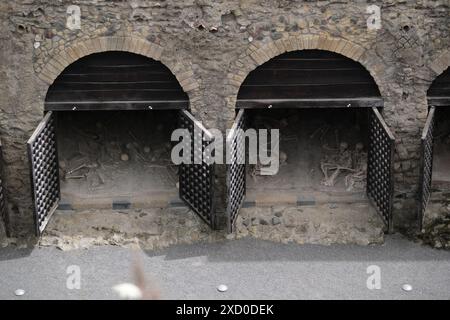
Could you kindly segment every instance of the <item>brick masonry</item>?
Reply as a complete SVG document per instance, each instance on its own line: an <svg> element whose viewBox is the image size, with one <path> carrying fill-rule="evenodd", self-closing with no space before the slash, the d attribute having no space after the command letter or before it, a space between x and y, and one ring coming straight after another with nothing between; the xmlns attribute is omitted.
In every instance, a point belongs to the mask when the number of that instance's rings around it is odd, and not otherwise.
<svg viewBox="0 0 450 320"><path fill-rule="evenodd" d="M63 0L58 2L47 0L20 0L0 2L0 82L0 134L3 144L5 168L5 181L13 230L17 234L31 232L32 216L26 141L42 118L44 101L48 87L65 67L82 56L101 51L118 50L138 53L160 61L172 71L189 97L192 112L208 126L224 130L232 124L238 90L248 73L266 61L284 52L305 49L322 49L340 53L361 63L373 76L385 101L384 117L397 138L395 168L395 223L401 226L414 220L419 170L419 143L427 112L426 92L432 81L450 65L450 0L422 1L383 0L378 2L368 1L219 0L215 1L197 0L113 0ZM381 7L382 26L381 30L368 30L366 7L374 3ZM81 29L69 30L66 26L69 5L78 5L81 10ZM218 201L224 202L224 166L217 169Z"/></svg>

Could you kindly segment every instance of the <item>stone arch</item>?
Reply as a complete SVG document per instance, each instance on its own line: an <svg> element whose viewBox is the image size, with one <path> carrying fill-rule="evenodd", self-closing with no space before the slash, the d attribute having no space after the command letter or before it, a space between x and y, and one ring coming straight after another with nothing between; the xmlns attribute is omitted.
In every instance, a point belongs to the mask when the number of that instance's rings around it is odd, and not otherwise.
<svg viewBox="0 0 450 320"><path fill-rule="evenodd" d="M174 62L165 58L164 51L164 47L158 44L134 37L101 37L78 41L69 46L50 58L44 65L38 76L42 80L47 84L51 85L62 71L71 64L82 57L95 53L110 51L123 51L142 55L161 62L168 67L170 71L174 74L181 86L184 92L188 93L198 88L199 85L190 66L185 63L179 62Z"/></svg>
<svg viewBox="0 0 450 320"><path fill-rule="evenodd" d="M368 70L378 87L382 96L384 96L385 88L382 86L383 82L381 78L380 69L378 66L382 65L377 56L373 55L368 55L366 49L359 45L347 40L340 38L333 38L326 35L298 35L259 44L251 44L244 54L241 55L231 66L227 76L228 83L229 87L232 92L227 102L228 108L234 109L239 89L241 85L251 71L273 58L287 52L302 50L315 49L323 50L338 53L360 63L364 67Z"/></svg>

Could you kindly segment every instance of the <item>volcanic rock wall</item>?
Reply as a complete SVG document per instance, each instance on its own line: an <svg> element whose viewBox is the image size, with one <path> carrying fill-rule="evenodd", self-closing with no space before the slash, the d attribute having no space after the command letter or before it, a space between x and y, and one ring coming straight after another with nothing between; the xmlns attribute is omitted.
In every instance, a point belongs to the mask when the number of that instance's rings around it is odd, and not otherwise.
<svg viewBox="0 0 450 320"><path fill-rule="evenodd" d="M49 85L66 66L80 57L99 51L120 50L139 53L163 62L175 75L189 97L191 110L207 126L224 130L231 125L234 115L235 102L239 87L249 72L266 61L286 51L305 49L321 49L335 51L360 62L373 76L385 101L384 116L397 139L395 169L395 222L401 226L415 218L416 208L415 200L419 181L419 158L420 136L427 114L426 92L433 79L450 65L450 0L431 1L423 0L414 1L394 0L372 1L216 0L19 0L0 2L0 136L3 143L5 178L13 233L30 233L32 224L29 170L25 144L42 117L45 97ZM372 19L367 7L371 5L378 5L381 9L381 28L368 28L368 20ZM221 166L217 169L218 201L224 204L225 168Z"/></svg>

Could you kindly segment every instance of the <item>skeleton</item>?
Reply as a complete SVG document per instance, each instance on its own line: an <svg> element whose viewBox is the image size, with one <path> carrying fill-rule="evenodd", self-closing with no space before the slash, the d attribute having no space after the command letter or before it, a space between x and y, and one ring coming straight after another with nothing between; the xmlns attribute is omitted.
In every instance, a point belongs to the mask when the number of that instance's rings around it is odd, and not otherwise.
<svg viewBox="0 0 450 320"><path fill-rule="evenodd" d="M84 163L75 168L68 171L67 170L66 176L69 175L71 175L77 171L78 171L85 168L90 169L99 167L97 163L90 164Z"/></svg>
<svg viewBox="0 0 450 320"><path fill-rule="evenodd" d="M348 143L344 142L339 143L339 148L335 154L330 155L326 155L321 162L321 169L323 173L324 177L322 183L326 186L334 186L337 178L342 171L355 171L351 168L352 164L352 160L351 153L348 149Z"/></svg>
<svg viewBox="0 0 450 320"><path fill-rule="evenodd" d="M363 186L366 178L367 170L367 155L364 151L364 146L362 143L358 143L355 145L355 149L353 153L353 167L356 171L352 172L345 177L345 186L347 187L347 191L352 191L355 187L361 189Z"/></svg>
<svg viewBox="0 0 450 320"><path fill-rule="evenodd" d="M72 180L85 179L89 181L91 190L99 187L105 183L105 180L99 169L99 165L97 163L87 164L89 163L84 163L70 170L66 171L64 175L64 179L68 180ZM87 169L87 172L83 173L73 174L83 169Z"/></svg>
<svg viewBox="0 0 450 320"><path fill-rule="evenodd" d="M89 183L89 186L90 190L96 190L102 188L105 183L105 179L103 175L101 174L100 170L95 169L94 171L89 171L87 174L87 179Z"/></svg>

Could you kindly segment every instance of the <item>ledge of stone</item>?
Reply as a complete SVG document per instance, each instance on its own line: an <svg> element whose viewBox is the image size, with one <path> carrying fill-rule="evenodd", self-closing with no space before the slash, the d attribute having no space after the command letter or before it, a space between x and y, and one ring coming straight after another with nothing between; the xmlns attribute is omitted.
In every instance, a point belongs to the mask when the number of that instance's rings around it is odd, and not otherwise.
<svg viewBox="0 0 450 320"><path fill-rule="evenodd" d="M98 245L115 245L127 247L139 247L143 249L159 249L178 244L186 244L202 242L212 242L237 239L247 237L284 243L292 242L302 244L306 243L327 245L332 244L356 244L360 245L379 244L384 242L383 223L374 211L366 204L335 204L331 205L272 207L255 207L243 208L237 220L235 233L227 235L225 231L213 231L202 220L186 207L176 207L160 209L130 209L113 211L109 210L71 211L56 211L39 242L39 246L54 246L62 250L87 248Z"/></svg>

